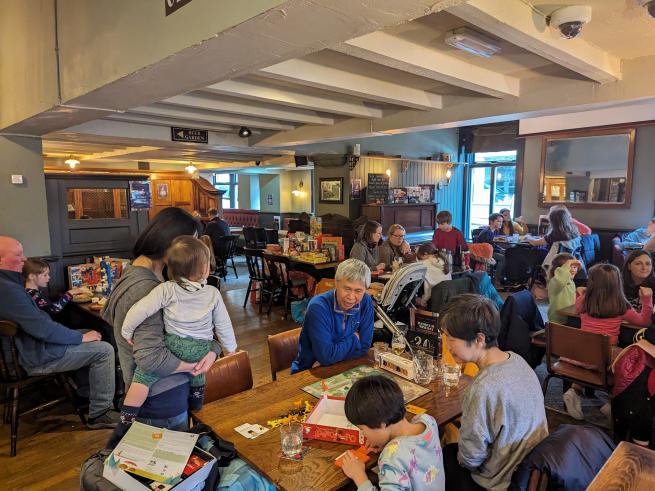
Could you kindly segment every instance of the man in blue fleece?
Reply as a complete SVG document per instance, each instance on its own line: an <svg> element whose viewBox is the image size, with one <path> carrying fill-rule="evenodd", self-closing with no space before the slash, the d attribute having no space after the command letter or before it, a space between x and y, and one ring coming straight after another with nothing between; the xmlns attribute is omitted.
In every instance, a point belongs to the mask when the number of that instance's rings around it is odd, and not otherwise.
<svg viewBox="0 0 655 491"><path fill-rule="evenodd" d="M0 236L0 315L0 319L13 321L20 326L16 340L21 367L30 375L39 375L76 370L85 367L89 368L90 401L87 426L91 429L113 428L119 420L119 414L111 410L115 387L114 348L103 340L97 331L82 332L70 329L52 320L48 314L38 308L34 301L24 288L21 272L26 259L20 242L10 237Z"/></svg>
<svg viewBox="0 0 655 491"><path fill-rule="evenodd" d="M348 259L338 266L335 276L336 288L315 297L309 303L299 341L298 353L291 367L291 374L319 365L329 365L346 360L366 356L372 342L374 315L372 299L365 291L370 285L370 269L365 263L357 259Z"/></svg>

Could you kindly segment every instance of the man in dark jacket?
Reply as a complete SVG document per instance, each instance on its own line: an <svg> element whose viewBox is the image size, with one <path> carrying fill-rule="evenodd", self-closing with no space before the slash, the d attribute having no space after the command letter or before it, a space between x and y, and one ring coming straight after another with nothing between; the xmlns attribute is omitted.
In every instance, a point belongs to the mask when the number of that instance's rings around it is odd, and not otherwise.
<svg viewBox="0 0 655 491"><path fill-rule="evenodd" d="M88 427L92 429L113 428L119 420L119 414L111 409L115 390L115 379L114 350L111 344L101 341L101 334L95 331L82 332L70 329L52 320L48 314L38 308L34 301L24 288L21 272L26 259L20 242L10 237L0 236L0 315L0 319L13 321L20 326L16 340L21 367L30 375L39 375L76 370L85 367L89 368L90 401Z"/></svg>
<svg viewBox="0 0 655 491"><path fill-rule="evenodd" d="M231 234L228 223L221 219L218 215L218 210L214 208L208 209L208 216L211 218L205 229L205 235L207 235L211 238L212 242L215 246L218 241L220 237L232 235Z"/></svg>

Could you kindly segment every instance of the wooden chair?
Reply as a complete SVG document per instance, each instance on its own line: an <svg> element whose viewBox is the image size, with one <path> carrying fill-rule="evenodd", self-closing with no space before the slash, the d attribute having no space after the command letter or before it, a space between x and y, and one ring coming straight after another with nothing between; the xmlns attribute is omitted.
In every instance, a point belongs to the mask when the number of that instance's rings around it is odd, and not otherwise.
<svg viewBox="0 0 655 491"><path fill-rule="evenodd" d="M217 264L217 273L221 278L226 279L228 265L228 261L231 261L231 266L234 271L235 276L238 280L238 276L233 257L235 252L237 237L235 236L225 236L219 237L214 246L214 252Z"/></svg>
<svg viewBox="0 0 655 491"><path fill-rule="evenodd" d="M4 422L11 424L10 456L15 456L17 451L17 441L19 416L43 410L65 400L69 399L83 424L86 424L86 419L82 410L77 404L71 388L64 373L55 373L46 375L30 376L21 368L15 341L19 328L17 324L11 321L0 321L0 381L5 391L4 412ZM19 399L21 390L39 383L49 383L54 382L63 387L66 395L42 404L20 414Z"/></svg>
<svg viewBox="0 0 655 491"><path fill-rule="evenodd" d="M252 371L248 353L244 351L239 351L233 355L226 356L217 360L212 367L206 374L205 399L205 404L224 398L237 393L251 389L253 385Z"/></svg>
<svg viewBox="0 0 655 491"><path fill-rule="evenodd" d="M591 388L609 392L613 384L612 376L608 371L611 359L609 336L585 331L555 323L548 323L546 329L546 362L548 373L543 383L543 391L545 395L550 378L555 377ZM596 368L590 369L578 366L563 360L557 359L563 357L574 360Z"/></svg>
<svg viewBox="0 0 655 491"><path fill-rule="evenodd" d="M267 229L265 230L266 236L266 240L267 244L279 244L279 231L276 229Z"/></svg>
<svg viewBox="0 0 655 491"><path fill-rule="evenodd" d="M295 357L298 351L298 345L302 327L272 335L268 335L267 339L270 361L272 380L277 380L277 372L290 368Z"/></svg>
<svg viewBox="0 0 655 491"><path fill-rule="evenodd" d="M264 270L263 257L261 249L254 249L245 247L244 250L249 276L249 281L244 301L243 307L245 310L250 294L254 291L258 291L260 295L259 308L259 313L262 314L263 296L263 292L268 291L267 286L267 277Z"/></svg>
<svg viewBox="0 0 655 491"><path fill-rule="evenodd" d="M275 290L279 290L284 297L284 318L287 320L291 301L309 297L305 280L294 280L289 273L291 269L290 261L287 256L267 254L263 256L267 271L267 283L270 288L269 306L267 314L271 313L273 299ZM297 287L303 288L304 292L304 296L299 298L293 297L292 288Z"/></svg>

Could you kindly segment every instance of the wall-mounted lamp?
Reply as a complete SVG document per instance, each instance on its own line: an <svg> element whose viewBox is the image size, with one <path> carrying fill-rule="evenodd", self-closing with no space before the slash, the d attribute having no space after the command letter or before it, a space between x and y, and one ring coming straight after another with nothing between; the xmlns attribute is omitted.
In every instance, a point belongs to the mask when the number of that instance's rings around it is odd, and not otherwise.
<svg viewBox="0 0 655 491"><path fill-rule="evenodd" d="M194 174L198 169L190 162L188 166L185 167L185 170L190 174Z"/></svg>
<svg viewBox="0 0 655 491"><path fill-rule="evenodd" d="M437 183L437 189L442 189L448 186L450 183L452 175L452 164L449 164L445 174L445 179L442 180Z"/></svg>
<svg viewBox="0 0 655 491"><path fill-rule="evenodd" d="M298 183L297 189L292 190L291 194L297 197L300 197L305 195L305 193L303 190L303 188L304 184L302 180Z"/></svg>
<svg viewBox="0 0 655 491"><path fill-rule="evenodd" d="M389 177L391 177L391 169L387 168L389 169L386 169L385 174Z"/></svg>
<svg viewBox="0 0 655 491"><path fill-rule="evenodd" d="M74 169L80 162L80 161L76 159L71 155L65 162L71 169Z"/></svg>

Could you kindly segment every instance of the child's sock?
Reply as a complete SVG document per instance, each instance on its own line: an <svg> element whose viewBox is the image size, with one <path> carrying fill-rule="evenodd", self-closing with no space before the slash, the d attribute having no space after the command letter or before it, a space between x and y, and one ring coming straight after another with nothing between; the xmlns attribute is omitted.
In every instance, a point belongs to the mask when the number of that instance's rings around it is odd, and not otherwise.
<svg viewBox="0 0 655 491"><path fill-rule="evenodd" d="M192 386L190 390L189 403L189 409L192 411L196 411L201 409L203 404L204 398L205 386L203 385L201 386Z"/></svg>
<svg viewBox="0 0 655 491"><path fill-rule="evenodd" d="M129 406L123 405L120 414L120 420L113 432L106 446L108 448L114 449L129 429L131 425L135 420L141 407Z"/></svg>

